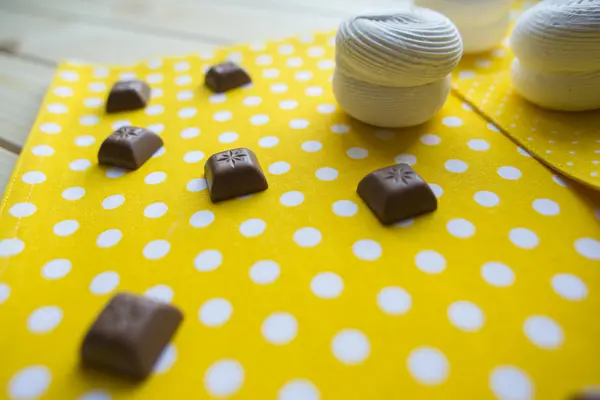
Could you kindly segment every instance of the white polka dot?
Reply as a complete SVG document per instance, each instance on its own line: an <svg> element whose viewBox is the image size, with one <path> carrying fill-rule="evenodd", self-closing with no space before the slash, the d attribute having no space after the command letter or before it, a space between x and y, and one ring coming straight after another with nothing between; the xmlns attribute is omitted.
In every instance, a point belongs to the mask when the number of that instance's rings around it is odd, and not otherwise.
<svg viewBox="0 0 600 400"><path fill-rule="evenodd" d="M465 172L468 168L468 164L465 162L461 160L455 159L450 159L452 160L447 160L444 165L446 169L447 170L454 173L461 173Z"/></svg>
<svg viewBox="0 0 600 400"><path fill-rule="evenodd" d="M259 114L251 117L250 120L251 124L256 125L263 125L269 122L269 116L261 114Z"/></svg>
<svg viewBox="0 0 600 400"><path fill-rule="evenodd" d="M163 75L160 73L153 73L146 76L146 79L148 83L158 83L162 82L163 78Z"/></svg>
<svg viewBox="0 0 600 400"><path fill-rule="evenodd" d="M543 215L548 216L554 216L560 214L560 209L559 205L555 202L551 200L547 199L535 199L532 205L535 211Z"/></svg>
<svg viewBox="0 0 600 400"><path fill-rule="evenodd" d="M452 127L459 127L463 125L463 122L461 118L452 116L450 117L445 117L442 121L442 122L445 126Z"/></svg>
<svg viewBox="0 0 600 400"><path fill-rule="evenodd" d="M310 57L315 58L322 57L325 53L325 51L323 47L319 46L313 46L309 48L308 47L307 53L309 56Z"/></svg>
<svg viewBox="0 0 600 400"><path fill-rule="evenodd" d="M314 228L310 227L306 227L297 230L294 234L293 238L296 243L297 244L302 247L314 247L320 243L322 239L322 235L320 231Z"/></svg>
<svg viewBox="0 0 600 400"><path fill-rule="evenodd" d="M280 175L286 173L290 170L291 167L289 163L281 161L269 165L268 169L269 173L276 175Z"/></svg>
<svg viewBox="0 0 600 400"><path fill-rule="evenodd" d="M500 400L528 400L533 399L534 389L529 377L524 372L517 368L512 366L501 366L494 368L490 376L490 387L495 396Z"/></svg>
<svg viewBox="0 0 600 400"><path fill-rule="evenodd" d="M68 112L68 109L66 105L59 103L52 103L47 106L47 110L49 113L56 114L63 114Z"/></svg>
<svg viewBox="0 0 600 400"><path fill-rule="evenodd" d="M293 53L294 51L295 50L293 45L287 44L283 44L279 46L278 50L280 54L284 55L288 55Z"/></svg>
<svg viewBox="0 0 600 400"><path fill-rule="evenodd" d="M489 143L486 140L482 139L473 139L468 142L468 147L473 150L478 151L485 151L489 149L490 147Z"/></svg>
<svg viewBox="0 0 600 400"><path fill-rule="evenodd" d="M11 289L10 288L7 284L0 282L0 304L4 303L8 298L9 298Z"/></svg>
<svg viewBox="0 0 600 400"><path fill-rule="evenodd" d="M186 61L179 61L181 62L177 62L174 66L174 70L178 72L184 72L190 69L190 64Z"/></svg>
<svg viewBox="0 0 600 400"><path fill-rule="evenodd" d="M282 109L287 110L295 109L298 105L298 102L294 100L284 100L279 103L279 107Z"/></svg>
<svg viewBox="0 0 600 400"><path fill-rule="evenodd" d="M70 201L81 199L85 194L85 189L81 187L72 187L65 189L62 193L62 197L66 200L72 200Z"/></svg>
<svg viewBox="0 0 600 400"><path fill-rule="evenodd" d="M243 55L239 52L232 52L227 56L227 60L231 61L235 63L240 63L243 59Z"/></svg>
<svg viewBox="0 0 600 400"><path fill-rule="evenodd" d="M165 285L157 285L150 288L145 292L145 296L154 300L160 302L170 303L172 301L174 294L173 290L169 286Z"/></svg>
<svg viewBox="0 0 600 400"><path fill-rule="evenodd" d="M101 248L106 248L111 247L119 243L123 235L121 231L117 229L110 229L101 233L98 237L96 241L97 246Z"/></svg>
<svg viewBox="0 0 600 400"><path fill-rule="evenodd" d="M564 187L568 187L568 185L564 178L560 176L556 175L553 175L552 178L555 183L559 185Z"/></svg>
<svg viewBox="0 0 600 400"><path fill-rule="evenodd" d="M166 127L162 124L152 124L147 126L147 129L153 132L158 135L160 135L165 128Z"/></svg>
<svg viewBox="0 0 600 400"><path fill-rule="evenodd" d="M69 164L69 168L74 171L83 171L90 167L92 162L86 159L79 159L73 161Z"/></svg>
<svg viewBox="0 0 600 400"><path fill-rule="evenodd" d="M408 312L412 305L412 297L407 291L399 287L386 287L379 292L377 296L377 303L379 307L384 313L392 315L402 315Z"/></svg>
<svg viewBox="0 0 600 400"><path fill-rule="evenodd" d="M28 184L38 184L43 182L47 179L46 178L45 174L39 171L29 171L31 172L26 172L22 177L22 181Z"/></svg>
<svg viewBox="0 0 600 400"><path fill-rule="evenodd" d="M185 154L183 158L184 162L189 163L196 163L200 161L204 158L205 154L201 151L196 151L190 151Z"/></svg>
<svg viewBox="0 0 600 400"><path fill-rule="evenodd" d="M442 187L436 184L434 184L430 183L429 186L432 191L437 198L441 197L443 195L443 191Z"/></svg>
<svg viewBox="0 0 600 400"><path fill-rule="evenodd" d="M96 108L100 107L103 103L103 100L99 98L86 98L84 101L84 106L88 108Z"/></svg>
<svg viewBox="0 0 600 400"><path fill-rule="evenodd" d="M180 109L178 113L179 118L186 119L190 118L196 115L197 111L196 108L191 107L187 107L187 108Z"/></svg>
<svg viewBox="0 0 600 400"><path fill-rule="evenodd" d="M286 62L287 66L291 68L297 68L303 65L303 61L302 58L298 57L290 57Z"/></svg>
<svg viewBox="0 0 600 400"><path fill-rule="evenodd" d="M540 347L546 349L556 349L563 343L563 333L562 329L555 321L548 317L544 316L533 316L526 319L524 326L524 330L526 335L531 342Z"/></svg>
<svg viewBox="0 0 600 400"><path fill-rule="evenodd" d="M450 305L448 309L448 317L451 323L458 329L469 332L473 332L480 329L484 322L484 314L477 305L467 301L457 301Z"/></svg>
<svg viewBox="0 0 600 400"><path fill-rule="evenodd" d="M118 273L113 271L107 271L99 274L91 281L90 286L90 291L94 294L99 295L108 294L116 289L120 282L120 277Z"/></svg>
<svg viewBox="0 0 600 400"><path fill-rule="evenodd" d="M152 60L149 60L146 64L148 68L153 69L157 69L161 67L163 65L162 60L156 59Z"/></svg>
<svg viewBox="0 0 600 400"><path fill-rule="evenodd" d="M377 242L373 240L368 239L364 239L356 242L352 245L352 250L355 256L361 260L368 261L372 261L376 260L381 257L382 253L382 249L381 245Z"/></svg>
<svg viewBox="0 0 600 400"><path fill-rule="evenodd" d="M74 82L79 80L79 76L77 72L66 70L60 73L62 79L69 82Z"/></svg>
<svg viewBox="0 0 600 400"><path fill-rule="evenodd" d="M407 362L408 369L413 378L423 385L437 385L445 381L449 373L449 364L444 354L435 348L427 347L422 347L414 350L410 353Z"/></svg>
<svg viewBox="0 0 600 400"><path fill-rule="evenodd" d="M434 274L442 272L446 267L446 261L444 257L439 253L435 251L431 250L423 250L418 253L415 257L415 263L418 268L422 271L427 273Z"/></svg>
<svg viewBox="0 0 600 400"><path fill-rule="evenodd" d="M317 67L322 70L326 70L331 69L335 67L335 62L332 60L321 60L317 63Z"/></svg>
<svg viewBox="0 0 600 400"><path fill-rule="evenodd" d="M196 95L191 91L185 90L177 93L176 98L180 101L185 101L193 99ZM181 110L180 109L179 114L180 118L189 118L194 115L195 115L195 109L191 108L185 108Z"/></svg>
<svg viewBox="0 0 600 400"><path fill-rule="evenodd" d="M248 96L243 100L243 104L246 106L256 106L262 103L262 98L257 96Z"/></svg>
<svg viewBox="0 0 600 400"><path fill-rule="evenodd" d="M463 79L474 78L476 75L474 71L466 70L464 71L460 71L459 73L459 77Z"/></svg>
<svg viewBox="0 0 600 400"><path fill-rule="evenodd" d="M54 233L59 236L68 236L72 234L79 229L79 223L74 220L64 220L54 225L53 230Z"/></svg>
<svg viewBox="0 0 600 400"><path fill-rule="evenodd" d="M229 320L233 312L233 308L228 300L221 298L217 298L206 301L202 304L198 315L201 323L209 327L216 327L221 326Z"/></svg>
<svg viewBox="0 0 600 400"><path fill-rule="evenodd" d="M326 181L332 181L338 178L338 171L332 168L328 167L322 167L324 168L319 168L316 172L316 176L319 180Z"/></svg>
<svg viewBox="0 0 600 400"><path fill-rule="evenodd" d="M263 77L268 79L272 79L276 78L280 75L280 71L278 69L272 68L268 68L263 71Z"/></svg>
<svg viewBox="0 0 600 400"><path fill-rule="evenodd" d="M110 179L116 179L124 175L127 171L123 169L114 167L112 167L106 170L106 176Z"/></svg>
<svg viewBox="0 0 600 400"><path fill-rule="evenodd" d="M279 391L276 400L319 400L321 397L319 391L316 386L309 381L305 379L295 379L287 382Z"/></svg>
<svg viewBox="0 0 600 400"><path fill-rule="evenodd" d="M111 400L111 396L110 395L107 391L103 390L94 389L85 393L76 400Z"/></svg>
<svg viewBox="0 0 600 400"><path fill-rule="evenodd" d="M47 367L37 365L35 366L30 366L21 370L12 377L8 385L8 394L11 399L35 399L45 394L51 382L52 377L50 371Z"/></svg>
<svg viewBox="0 0 600 400"><path fill-rule="evenodd" d="M241 364L235 360L231 359L223 359L212 364L206 372L204 376L204 384L209 395L217 397L225 397L230 396L239 391L244 381L244 370Z"/></svg>
<svg viewBox="0 0 600 400"><path fill-rule="evenodd" d="M238 140L239 136L236 132L222 132L224 133L220 134L218 138L219 142L224 143L232 143Z"/></svg>
<svg viewBox="0 0 600 400"><path fill-rule="evenodd" d="M61 132L62 131L62 127L58 124L54 123L44 123L40 125L40 131L47 134L56 134Z"/></svg>
<svg viewBox="0 0 600 400"><path fill-rule="evenodd" d="M404 164L411 165L411 166L416 164L417 162L417 157L411 154L400 154L394 158L395 163L399 164L403 163Z"/></svg>
<svg viewBox="0 0 600 400"><path fill-rule="evenodd" d="M558 274L553 277L551 281L552 286L555 292L566 300L579 301L587 297L588 289L584 282L578 277L574 275L566 273Z"/></svg>
<svg viewBox="0 0 600 400"><path fill-rule="evenodd" d="M503 178L509 180L515 180L520 179L522 175L520 170L516 168L509 166L503 166L498 169L498 174Z"/></svg>
<svg viewBox="0 0 600 400"><path fill-rule="evenodd" d="M275 262L270 260L262 260L257 262L251 267L250 272L250 278L254 283L263 285L272 283L278 278L280 273L280 269L279 265Z"/></svg>
<svg viewBox="0 0 600 400"><path fill-rule="evenodd" d="M486 207L493 207L498 205L500 201L499 197L494 193L489 191L480 191L476 193L475 192L474 199L479 205Z"/></svg>
<svg viewBox="0 0 600 400"><path fill-rule="evenodd" d="M92 126L98 124L100 120L97 116L93 115L88 115L81 117L79 121L81 125L86 126Z"/></svg>
<svg viewBox="0 0 600 400"><path fill-rule="evenodd" d="M302 82L305 81L312 79L313 73L309 71L300 71L295 74L295 79Z"/></svg>
<svg viewBox="0 0 600 400"><path fill-rule="evenodd" d="M575 241L574 245L577 252L582 256L588 259L593 260L600 260L600 241L590 238L580 238Z"/></svg>
<svg viewBox="0 0 600 400"><path fill-rule="evenodd" d="M303 203L304 199L304 194L298 191L291 191L283 194L280 198L280 203L285 206L290 207L294 207L299 205Z"/></svg>
<svg viewBox="0 0 600 400"><path fill-rule="evenodd" d="M164 92L165 91L161 88L152 88L151 91L151 98L159 98L163 96Z"/></svg>
<svg viewBox="0 0 600 400"><path fill-rule="evenodd" d="M384 141L388 141L393 139L396 137L396 133L392 131L388 130L381 130L381 129L375 131L375 137L380 140Z"/></svg>
<svg viewBox="0 0 600 400"><path fill-rule="evenodd" d="M103 67L98 67L94 69L94 77L99 78L104 78L108 76L109 75L109 71L107 68Z"/></svg>
<svg viewBox="0 0 600 400"><path fill-rule="evenodd" d="M258 143L260 147L265 148L270 148L274 147L279 143L279 139L277 137L273 136L267 136L259 139Z"/></svg>
<svg viewBox="0 0 600 400"><path fill-rule="evenodd" d="M27 217L32 215L36 212L37 208L33 203L24 202L15 204L11 207L9 211L10 215L18 218L22 218Z"/></svg>
<svg viewBox="0 0 600 400"><path fill-rule="evenodd" d="M0 241L0 257L8 257L19 254L23 251L25 247L25 243L19 239L15 238L10 238L8 239L4 239Z"/></svg>
<svg viewBox="0 0 600 400"><path fill-rule="evenodd" d="M72 267L71 261L67 259L55 259L48 262L43 266L42 271L42 276L46 279L53 280L62 278L66 276L70 271Z"/></svg>
<svg viewBox="0 0 600 400"><path fill-rule="evenodd" d="M153 374L159 375L163 374L169 370L175 362L177 358L177 352L175 346L172 344L168 344L164 349L153 367Z"/></svg>
<svg viewBox="0 0 600 400"><path fill-rule="evenodd" d="M270 343L276 345L283 345L292 341L297 336L298 325L296 320L293 315L283 312L278 312L270 315L265 319L261 327L261 331L264 338Z"/></svg>
<svg viewBox="0 0 600 400"><path fill-rule="evenodd" d="M334 355L341 363L351 365L360 364L366 360L370 353L370 343L368 339L361 331L354 329L344 329L337 333L334 337L331 344L332 351Z"/></svg>
<svg viewBox="0 0 600 400"><path fill-rule="evenodd" d="M288 90L288 86L286 84L282 83L278 83L271 85L270 89L272 93L283 93L287 91Z"/></svg>
<svg viewBox="0 0 600 400"><path fill-rule="evenodd" d="M181 75L176 77L175 82L176 85L181 86L187 85L192 83L192 77L188 75Z"/></svg>
<svg viewBox="0 0 600 400"><path fill-rule="evenodd" d="M259 219L249 219L240 224L239 230L242 235L246 237L255 237L260 235L264 232L266 228L266 224L263 220Z"/></svg>
<svg viewBox="0 0 600 400"><path fill-rule="evenodd" d="M75 145L81 147L85 147L93 145L96 141L94 137L89 135L85 135L81 136L78 136L75 140Z"/></svg>
<svg viewBox="0 0 600 400"><path fill-rule="evenodd" d="M53 330L58 326L62 319L63 313L59 307L53 306L47 306L39 308L30 314L27 320L27 326L29 331L36 334L51 332Z"/></svg>
<svg viewBox="0 0 600 400"><path fill-rule="evenodd" d="M489 284L496 287L505 287L509 286L513 284L515 279L513 271L506 265L502 263L498 262L486 262L482 267L481 273L484 280Z"/></svg>
<svg viewBox="0 0 600 400"><path fill-rule="evenodd" d="M447 223L447 229L450 234L456 237L461 238L468 238L472 237L475 233L475 227L470 221L463 219L453 219Z"/></svg>
<svg viewBox="0 0 600 400"><path fill-rule="evenodd" d="M535 232L525 228L513 228L509 233L509 238L512 243L516 246L525 249L532 249L538 246L539 240Z"/></svg>
<svg viewBox="0 0 600 400"><path fill-rule="evenodd" d="M289 124L290 128L299 130L307 128L309 125L309 121L308 121L304 119L293 119L295 120L291 120Z"/></svg>
<svg viewBox="0 0 600 400"><path fill-rule="evenodd" d="M408 218L410 219L406 219L399 222L394 223L393 226L396 227L406 228L411 226L414 225L414 219L412 218Z"/></svg>
<svg viewBox="0 0 600 400"><path fill-rule="evenodd" d="M144 180L146 184L148 184L152 185L161 183L166 180L167 176L166 173L162 172L152 172L146 176Z"/></svg>
<svg viewBox="0 0 600 400"><path fill-rule="evenodd" d="M369 152L365 149L360 147L354 147L349 149L348 149L346 153L348 157L349 157L353 159L363 159L367 157Z"/></svg>
<svg viewBox="0 0 600 400"><path fill-rule="evenodd" d="M333 113L336 109L336 106L331 104L322 104L317 107L317 111L322 114L329 114Z"/></svg>
<svg viewBox="0 0 600 400"><path fill-rule="evenodd" d="M107 90L107 88L105 84L101 82L93 82L88 85L88 89L92 92L99 93L99 92L103 92Z"/></svg>
<svg viewBox="0 0 600 400"><path fill-rule="evenodd" d="M262 66L264 66L272 64L273 59L272 56L271 56L267 54L263 54L258 56L255 61L257 65Z"/></svg>
<svg viewBox="0 0 600 400"><path fill-rule="evenodd" d="M193 214L190 219L190 223L193 227L198 228L202 228L206 227L212 223L215 219L214 215L211 211L203 210L204 211L199 211Z"/></svg>
<svg viewBox="0 0 600 400"><path fill-rule="evenodd" d="M526 151L522 148L521 147L517 147L517 152L522 155L526 157L531 157L531 154Z"/></svg>
<svg viewBox="0 0 600 400"><path fill-rule="evenodd" d="M437 145L441 143L441 138L438 136L434 134L428 134L421 136L420 140L423 144L431 146Z"/></svg>
<svg viewBox="0 0 600 400"><path fill-rule="evenodd" d="M338 275L334 273L330 272L325 272L317 275L311 280L310 286L313 293L318 297L325 299L329 299L334 298L339 296L343 290L344 285L342 278Z"/></svg>
<svg viewBox="0 0 600 400"><path fill-rule="evenodd" d="M154 260L162 258L167 255L170 250L171 246L169 242L165 240L155 240L150 242L144 247L143 252L144 257L151 260Z"/></svg>
<svg viewBox="0 0 600 400"><path fill-rule="evenodd" d="M180 136L185 139L190 139L196 137L200 134L200 129L195 127L188 127L190 128L186 128L181 131Z"/></svg>
<svg viewBox="0 0 600 400"><path fill-rule="evenodd" d="M71 97L73 94L73 90L69 87L59 86L54 89L53 92L56 96L63 97Z"/></svg>
<svg viewBox="0 0 600 400"><path fill-rule="evenodd" d="M321 87L315 86L311 86L313 87L309 87L305 90L305 94L308 96L312 96L314 97L319 96L323 94L323 90Z"/></svg>
<svg viewBox="0 0 600 400"><path fill-rule="evenodd" d="M158 115L163 113L164 111L164 107L161 105L151 105L145 109L145 113L148 115ZM129 125L131 124L126 124Z"/></svg>
<svg viewBox="0 0 600 400"><path fill-rule="evenodd" d="M356 214L358 210L358 206L354 202L347 200L340 200L333 203L332 208L334 214L344 217L350 217Z"/></svg>
<svg viewBox="0 0 600 400"><path fill-rule="evenodd" d="M166 153L166 149L163 145L163 147L160 147L152 156L152 158L156 158L161 156L165 154Z"/></svg>
<svg viewBox="0 0 600 400"><path fill-rule="evenodd" d="M194 262L195 268L199 271L203 272L210 271L214 270L220 266L223 260L222 254L217 250L206 250L199 253L195 258Z"/></svg>
<svg viewBox="0 0 600 400"><path fill-rule="evenodd" d="M163 216L168 210L168 205L162 202L157 202L147 206L144 210L144 216L150 218L159 218Z"/></svg>
<svg viewBox="0 0 600 400"><path fill-rule="evenodd" d="M207 187L207 183L205 179L203 178L196 178L189 181L186 186L186 189L191 192L199 192L206 189Z"/></svg>
<svg viewBox="0 0 600 400"><path fill-rule="evenodd" d="M348 125L344 124L335 124L330 127L331 131L332 132L336 134L344 134L348 132L349 132L350 128Z"/></svg>
<svg viewBox="0 0 600 400"><path fill-rule="evenodd" d="M303 143L302 142L301 149L309 153L316 152L322 149L322 145L320 142L316 141L307 141Z"/></svg>
<svg viewBox="0 0 600 400"><path fill-rule="evenodd" d="M103 209L110 210L115 209L119 207L124 203L125 199L124 195L118 194L116 195L112 195L108 197L103 200L102 205Z"/></svg>

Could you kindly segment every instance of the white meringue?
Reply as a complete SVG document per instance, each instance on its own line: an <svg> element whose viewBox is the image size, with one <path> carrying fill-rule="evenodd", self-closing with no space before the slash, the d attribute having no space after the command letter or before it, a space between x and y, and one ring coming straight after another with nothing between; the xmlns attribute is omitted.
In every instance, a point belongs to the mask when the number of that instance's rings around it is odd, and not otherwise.
<svg viewBox="0 0 600 400"><path fill-rule="evenodd" d="M497 46L502 41L506 34L510 24L510 11L513 0L414 0L417 5L435 10L445 15L452 20L459 30L462 38L465 53L477 53L489 50Z"/></svg>
<svg viewBox="0 0 600 400"><path fill-rule="evenodd" d="M363 14L352 17L341 24L336 37L336 68L333 81L333 92L341 107L350 115L366 123L383 127L401 127L417 125L425 122L438 112L445 102L450 90L449 75L462 56L462 43L457 29L446 17L434 11L421 8L412 8L385 14Z"/></svg>
<svg viewBox="0 0 600 400"><path fill-rule="evenodd" d="M547 0L526 11L517 22L511 38L511 46L516 57L511 68L512 86L521 96L542 107L564 111L582 111L600 108L600 0Z"/></svg>

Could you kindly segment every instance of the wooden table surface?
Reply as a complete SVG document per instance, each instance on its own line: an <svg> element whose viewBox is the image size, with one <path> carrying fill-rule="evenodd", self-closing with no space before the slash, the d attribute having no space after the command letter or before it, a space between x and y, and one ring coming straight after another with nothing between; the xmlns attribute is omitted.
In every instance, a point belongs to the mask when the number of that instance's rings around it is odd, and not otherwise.
<svg viewBox="0 0 600 400"><path fill-rule="evenodd" d="M218 0L93 0L0 0L0 194L4 189L19 153L23 146L44 95L59 62L66 59L72 59L103 63L127 63L158 56L179 55L237 43L269 40L319 30L335 28L342 18L359 11L373 9L395 9L406 5L409 0Z"/></svg>

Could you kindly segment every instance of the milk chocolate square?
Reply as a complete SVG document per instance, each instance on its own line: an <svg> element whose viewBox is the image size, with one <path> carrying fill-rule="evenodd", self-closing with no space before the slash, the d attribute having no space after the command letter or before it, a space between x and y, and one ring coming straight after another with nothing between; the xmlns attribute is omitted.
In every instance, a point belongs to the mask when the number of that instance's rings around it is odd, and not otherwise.
<svg viewBox="0 0 600 400"><path fill-rule="evenodd" d="M269 186L256 156L252 151L246 148L239 148L214 154L207 161L205 165L205 176L211 200L213 203L266 190Z"/></svg>
<svg viewBox="0 0 600 400"><path fill-rule="evenodd" d="M221 93L251 83L251 78L245 70L233 62L228 61L224 63L218 64L211 67L206 74L205 79L205 85L214 92Z"/></svg>
<svg viewBox="0 0 600 400"><path fill-rule="evenodd" d="M114 296L99 315L85 336L81 350L81 356L82 364L86 367L100 370L136 380L141 380L147 377L151 372L155 363L177 330L183 318L183 314L176 308L168 304L152 300L148 298L122 293Z"/></svg>
<svg viewBox="0 0 600 400"><path fill-rule="evenodd" d="M120 81L115 83L111 90L106 103L106 112L111 113L134 110L144 108L150 98L151 90L147 83L139 80L130 80L128 81Z"/></svg>
<svg viewBox="0 0 600 400"><path fill-rule="evenodd" d="M357 189L358 194L381 222L386 225L391 224L421 214L437 210L437 198L424 180L407 164L397 164L373 172L364 177L360 182Z"/></svg>
<svg viewBox="0 0 600 400"><path fill-rule="evenodd" d="M150 130L143 128L127 126L119 128L104 140L99 150L98 156L99 164L127 169L135 170L142 166L155 152L163 146L163 142L161 138Z"/></svg>

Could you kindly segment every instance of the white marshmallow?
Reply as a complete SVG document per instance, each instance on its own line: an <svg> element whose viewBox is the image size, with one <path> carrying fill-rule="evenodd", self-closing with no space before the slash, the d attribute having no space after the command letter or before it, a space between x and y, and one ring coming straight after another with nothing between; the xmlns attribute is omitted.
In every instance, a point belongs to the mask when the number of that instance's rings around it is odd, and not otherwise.
<svg viewBox="0 0 600 400"><path fill-rule="evenodd" d="M600 108L600 0L547 0L526 11L517 22L511 38L511 46L516 57L511 68L512 83L515 90L522 96L532 102L546 108L564 111L582 111Z"/></svg>
<svg viewBox="0 0 600 400"><path fill-rule="evenodd" d="M459 30L463 41L464 49L464 53L477 53L490 50L498 45L502 41L506 34L510 24L510 11L513 0L416 0L417 5L435 10L445 15L452 20Z"/></svg>
<svg viewBox="0 0 600 400"><path fill-rule="evenodd" d="M449 75L462 56L462 43L456 27L444 16L431 10L420 8L412 8L387 14L363 14L352 17L341 24L336 37L336 69L334 74L333 91L341 107L350 115L366 123L383 127L402 127L415 125L425 122L438 112L445 102L450 90Z"/></svg>

